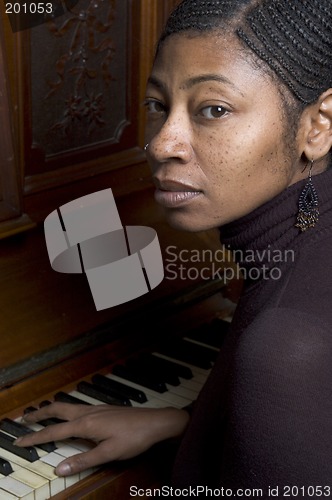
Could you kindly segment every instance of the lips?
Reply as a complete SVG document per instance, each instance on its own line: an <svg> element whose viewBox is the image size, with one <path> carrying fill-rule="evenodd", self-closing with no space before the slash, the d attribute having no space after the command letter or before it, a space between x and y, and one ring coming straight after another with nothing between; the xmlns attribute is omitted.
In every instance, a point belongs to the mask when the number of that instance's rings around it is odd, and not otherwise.
<svg viewBox="0 0 332 500"><path fill-rule="evenodd" d="M157 178L154 178L155 186L156 184L155 198L158 203L163 206L169 208L175 208L190 203L202 194L202 191L198 189L191 185L172 180L161 180Z"/></svg>

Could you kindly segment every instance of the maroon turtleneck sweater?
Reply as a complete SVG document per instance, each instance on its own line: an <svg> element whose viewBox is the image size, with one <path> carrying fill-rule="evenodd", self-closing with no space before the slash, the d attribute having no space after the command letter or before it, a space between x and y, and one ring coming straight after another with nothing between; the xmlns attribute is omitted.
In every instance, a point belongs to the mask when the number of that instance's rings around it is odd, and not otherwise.
<svg viewBox="0 0 332 500"><path fill-rule="evenodd" d="M287 486L299 487L298 494L287 498L324 498L332 496L332 200L332 168L313 178L319 199L320 218L316 226L302 233L295 227L299 196L306 182L297 183L247 216L221 229L221 241L228 247L236 250L240 265L248 277L227 338L211 374L196 403L190 423L177 455L173 476L173 486L181 488L200 485L218 488L231 488L236 499L236 489L261 489L260 498L272 498L268 488L279 488L277 498L286 498ZM329 486L321 494L313 495L312 487Z"/></svg>

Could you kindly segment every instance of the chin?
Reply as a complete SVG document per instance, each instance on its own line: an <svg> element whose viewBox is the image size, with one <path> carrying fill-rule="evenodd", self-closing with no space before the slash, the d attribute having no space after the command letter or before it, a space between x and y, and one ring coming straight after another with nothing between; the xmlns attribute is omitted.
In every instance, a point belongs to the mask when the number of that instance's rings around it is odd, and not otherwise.
<svg viewBox="0 0 332 500"><path fill-rule="evenodd" d="M215 225L206 223L203 221L198 220L195 216L191 216L187 214L181 214L172 212L168 210L165 210L165 217L168 224L173 228L180 231L191 232L198 232L207 230L216 227Z"/></svg>

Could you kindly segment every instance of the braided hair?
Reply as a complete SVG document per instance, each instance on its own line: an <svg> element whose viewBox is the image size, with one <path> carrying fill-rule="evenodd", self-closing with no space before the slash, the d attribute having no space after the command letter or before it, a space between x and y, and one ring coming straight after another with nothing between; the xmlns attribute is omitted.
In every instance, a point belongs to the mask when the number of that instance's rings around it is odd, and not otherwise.
<svg viewBox="0 0 332 500"><path fill-rule="evenodd" d="M300 106L315 102L322 93L332 86L332 0L183 0L170 16L160 39L157 51L168 36L185 31L201 33L218 29L230 30L237 35L247 49L261 61L266 63L274 76L278 77L285 84Z"/></svg>

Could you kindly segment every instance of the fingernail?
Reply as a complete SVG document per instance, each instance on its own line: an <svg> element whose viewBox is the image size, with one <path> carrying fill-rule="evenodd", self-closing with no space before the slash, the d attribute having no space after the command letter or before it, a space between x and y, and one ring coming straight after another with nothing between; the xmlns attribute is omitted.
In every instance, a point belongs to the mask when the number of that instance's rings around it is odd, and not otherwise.
<svg viewBox="0 0 332 500"><path fill-rule="evenodd" d="M64 464L60 464L56 469L56 473L61 476L66 476L70 474L71 474L71 468L69 464L67 463L62 463Z"/></svg>
<svg viewBox="0 0 332 500"><path fill-rule="evenodd" d="M22 437L18 437L14 442L15 445L19 444L22 440Z"/></svg>

